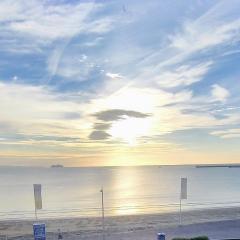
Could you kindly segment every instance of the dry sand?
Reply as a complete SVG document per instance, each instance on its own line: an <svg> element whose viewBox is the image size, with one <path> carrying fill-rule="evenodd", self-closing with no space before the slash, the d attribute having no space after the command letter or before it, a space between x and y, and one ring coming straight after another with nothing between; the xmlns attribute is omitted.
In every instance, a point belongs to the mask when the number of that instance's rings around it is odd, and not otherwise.
<svg viewBox="0 0 240 240"><path fill-rule="evenodd" d="M240 208L227 208L189 211L183 213L183 225L179 227L179 217L178 213L169 213L150 215L120 216L106 218L106 234L105 239L120 240L132 240L136 239L145 240L156 239L156 234L160 231L166 233L167 239L178 236L186 236L184 237L203 235L208 235L211 239L240 238ZM69 219L40 220L46 224L47 228L47 239L57 239L57 230L60 228L63 234L63 239L75 240L80 239L103 239L102 234L101 218L73 218ZM9 239L33 239L32 232L32 227L33 221L21 220L16 221L0 221L0 233L2 239L6 234Z"/></svg>

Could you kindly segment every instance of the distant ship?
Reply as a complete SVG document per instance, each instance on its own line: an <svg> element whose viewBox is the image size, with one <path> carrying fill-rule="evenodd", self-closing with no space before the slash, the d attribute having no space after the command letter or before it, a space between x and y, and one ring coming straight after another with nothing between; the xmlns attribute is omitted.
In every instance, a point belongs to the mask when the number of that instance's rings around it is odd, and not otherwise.
<svg viewBox="0 0 240 240"><path fill-rule="evenodd" d="M58 164L54 165L51 165L51 168L63 168L65 166Z"/></svg>

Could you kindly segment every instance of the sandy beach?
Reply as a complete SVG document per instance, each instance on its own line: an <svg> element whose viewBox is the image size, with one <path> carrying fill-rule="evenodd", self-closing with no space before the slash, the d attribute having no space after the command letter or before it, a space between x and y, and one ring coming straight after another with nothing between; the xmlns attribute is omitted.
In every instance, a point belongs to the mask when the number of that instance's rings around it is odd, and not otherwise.
<svg viewBox="0 0 240 240"><path fill-rule="evenodd" d="M219 209L199 210L184 212L183 215L183 221L182 226L179 226L179 217L178 213L169 213L150 215L139 215L110 217L106 217L106 239L114 239L118 240L123 239L143 239L156 239L156 235L158 231L166 233L167 239L178 236L183 236L187 237L191 236L206 235L212 239L235 238L239 238L240 234L240 208L223 208ZM43 219L38 222L46 222L47 230L47 239L57 239L57 230L60 228L64 239L102 239L102 233L101 218L72 218L70 219L50 219L52 220ZM33 221L27 220L19 221L1 221L0 226L1 238L9 237L7 239L33 239L32 232L32 227Z"/></svg>

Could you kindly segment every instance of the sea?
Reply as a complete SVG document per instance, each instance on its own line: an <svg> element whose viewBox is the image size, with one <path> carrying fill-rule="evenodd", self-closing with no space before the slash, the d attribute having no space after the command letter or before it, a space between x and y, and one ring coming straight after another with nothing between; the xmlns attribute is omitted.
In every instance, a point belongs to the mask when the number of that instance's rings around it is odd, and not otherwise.
<svg viewBox="0 0 240 240"><path fill-rule="evenodd" d="M132 167L66 167L62 168L58 167L54 168L40 167L0 167L0 219L31 219L35 217L35 209L33 189L33 184L42 184L42 209L37 210L37 217L42 218L94 217L101 217L102 207L106 216L132 215L139 214L152 214L166 212L179 211L180 203L180 188L181 178L187 178L187 199L181 200L182 209L185 211L196 209L218 208L227 207L240 206L240 167L232 168L225 167L197 168L193 166L136 166Z"/></svg>

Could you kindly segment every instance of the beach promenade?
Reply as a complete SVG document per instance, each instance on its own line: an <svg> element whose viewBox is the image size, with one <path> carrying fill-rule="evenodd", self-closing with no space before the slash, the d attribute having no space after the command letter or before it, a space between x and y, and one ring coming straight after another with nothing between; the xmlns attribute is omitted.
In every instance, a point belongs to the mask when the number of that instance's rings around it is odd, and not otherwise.
<svg viewBox="0 0 240 240"><path fill-rule="evenodd" d="M151 215L139 215L111 217L106 217L106 228L105 239L118 240L124 239L129 240L133 240L137 239L146 240L156 239L156 235L158 232L162 232L166 233L166 238L170 239L174 237L190 237L202 235L206 235L212 239L240 238L240 208L223 208L219 209L199 210L185 212L183 215L183 226L178 225L178 213L170 213ZM98 240L103 239L101 225L101 218L72 218L70 219L62 219L40 220L40 222L45 222L47 227L47 239L57 239L57 230L60 229L63 235L63 239L75 240L80 239L93 239ZM5 221L0 222L0 231L2 236L7 235L9 239L33 239L32 234L32 221L22 221Z"/></svg>

